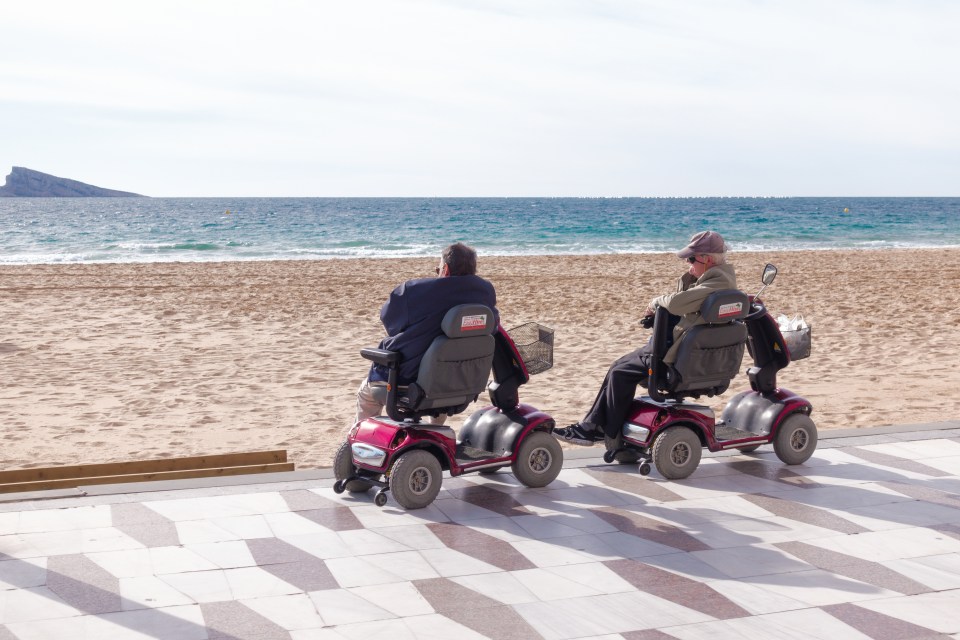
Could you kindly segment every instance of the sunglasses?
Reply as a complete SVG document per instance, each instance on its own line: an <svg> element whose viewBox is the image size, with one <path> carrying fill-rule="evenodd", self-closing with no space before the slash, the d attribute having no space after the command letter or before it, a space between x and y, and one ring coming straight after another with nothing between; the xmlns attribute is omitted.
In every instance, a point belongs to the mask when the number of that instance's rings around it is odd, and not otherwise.
<svg viewBox="0 0 960 640"><path fill-rule="evenodd" d="M697 260L696 256L691 256L686 259L688 263L692 264L701 262Z"/></svg>

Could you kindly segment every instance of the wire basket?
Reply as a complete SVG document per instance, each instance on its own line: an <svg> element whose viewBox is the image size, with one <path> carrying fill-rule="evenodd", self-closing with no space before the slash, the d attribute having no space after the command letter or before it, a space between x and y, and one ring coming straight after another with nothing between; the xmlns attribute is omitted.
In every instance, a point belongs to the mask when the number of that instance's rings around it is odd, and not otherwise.
<svg viewBox="0 0 960 640"><path fill-rule="evenodd" d="M509 334L513 341L529 375L533 375L544 372L553 366L553 356L554 330L534 322L529 322L509 330Z"/></svg>

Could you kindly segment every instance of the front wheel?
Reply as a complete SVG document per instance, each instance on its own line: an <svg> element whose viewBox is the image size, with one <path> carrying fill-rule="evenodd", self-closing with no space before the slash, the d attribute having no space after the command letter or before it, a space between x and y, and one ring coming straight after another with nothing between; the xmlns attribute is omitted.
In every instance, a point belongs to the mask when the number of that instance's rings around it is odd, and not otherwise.
<svg viewBox="0 0 960 640"><path fill-rule="evenodd" d="M775 452L778 458L786 464L791 465L801 464L811 457L816 448L818 437L816 426L810 417L801 413L793 413L784 420L779 427L773 442Z"/></svg>
<svg viewBox="0 0 960 640"><path fill-rule="evenodd" d="M437 496L440 490L442 481L442 469L440 463L432 453L424 450L413 450L399 456L394 464L390 474L389 485L390 490L398 504L409 510L418 509L428 506Z"/></svg>
<svg viewBox="0 0 960 640"><path fill-rule="evenodd" d="M519 447L516 458L511 467L514 476L527 487L535 488L544 487L556 479L562 469L563 457L562 449L558 441L548 433L541 431L534 431L525 437Z"/></svg>
<svg viewBox="0 0 960 640"><path fill-rule="evenodd" d="M349 441L344 441L338 449L335 455L334 462L334 472L337 483L341 489L338 493L342 493L342 489L352 493L361 493L366 492L373 484L363 480L352 480L348 481L346 480L355 474L355 469L352 462L352 453Z"/></svg>
<svg viewBox="0 0 960 640"><path fill-rule="evenodd" d="M700 462L702 451L702 446L698 436L692 429L684 426L673 426L664 431L656 440L654 444L652 458L657 469L664 478L671 479L682 479L691 475L695 470Z"/></svg>

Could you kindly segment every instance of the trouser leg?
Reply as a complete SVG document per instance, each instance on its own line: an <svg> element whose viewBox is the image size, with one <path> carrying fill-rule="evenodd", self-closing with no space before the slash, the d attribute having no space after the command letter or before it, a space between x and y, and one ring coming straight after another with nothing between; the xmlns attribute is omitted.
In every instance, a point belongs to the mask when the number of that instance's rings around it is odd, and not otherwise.
<svg viewBox="0 0 960 640"><path fill-rule="evenodd" d="M377 400L374 394L373 389L378 386L383 387L387 386L385 382L377 381L371 382L365 378L358 389L357 394L357 406L354 424L367 418L383 415L384 411L384 405ZM444 413L437 417L426 416L422 418L423 422L435 425L443 425L448 417Z"/></svg>
<svg viewBox="0 0 960 640"><path fill-rule="evenodd" d="M613 438L617 436L626 418L635 395L637 386L648 377L650 353L647 347L643 347L620 358L611 365L601 385L593 405L584 418L584 422L588 422L600 427L608 437Z"/></svg>

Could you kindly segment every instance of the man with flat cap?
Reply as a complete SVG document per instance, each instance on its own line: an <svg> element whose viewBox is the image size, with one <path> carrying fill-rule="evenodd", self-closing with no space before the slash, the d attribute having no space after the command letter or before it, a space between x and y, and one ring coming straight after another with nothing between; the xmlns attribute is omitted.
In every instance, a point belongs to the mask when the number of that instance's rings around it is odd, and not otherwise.
<svg viewBox="0 0 960 640"><path fill-rule="evenodd" d="M680 338L687 329L702 322L699 312L702 303L709 294L717 290L737 288L734 266L726 263L727 244L718 232L704 231L694 235L687 246L677 252L677 256L689 264L688 271L679 278L677 292L656 297L649 303L645 316L652 316L658 306L665 307L672 315L680 317L673 330L673 344L677 345ZM605 435L616 439L625 420L639 384L647 379L652 349L652 338L646 345L616 360L609 368L592 407L580 422L563 428L554 429L553 434L562 441L587 446L603 440ZM675 359L676 351L672 346L663 359L669 364Z"/></svg>

